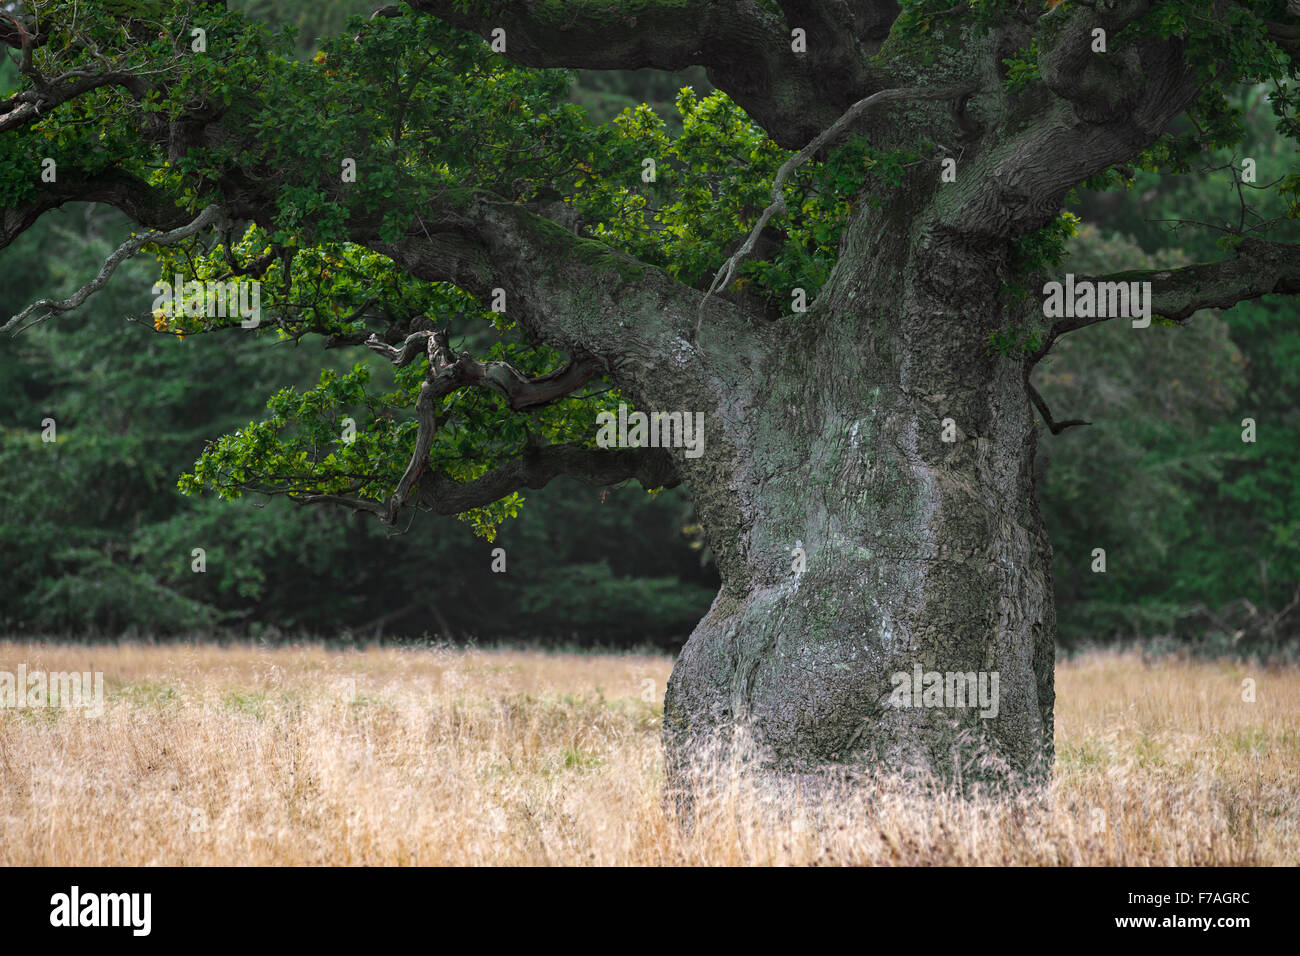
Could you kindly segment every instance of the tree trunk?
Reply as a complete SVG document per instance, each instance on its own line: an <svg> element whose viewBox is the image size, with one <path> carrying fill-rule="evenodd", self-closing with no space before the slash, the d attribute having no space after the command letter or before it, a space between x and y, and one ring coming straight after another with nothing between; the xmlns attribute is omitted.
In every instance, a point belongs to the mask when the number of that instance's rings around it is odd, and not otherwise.
<svg viewBox="0 0 1300 956"><path fill-rule="evenodd" d="M665 737L671 786L686 786L692 763L706 756L742 760L749 774L804 777L833 769L885 768L963 783L1020 781L1049 772L1053 751L1053 647L1055 628L1049 545L1034 497L1035 421L1026 395L1023 359L989 354L989 334L1006 324L999 277L1006 275L1006 250L873 216L874 222L849 234L836 273L808 314L790 320L799 330L755 389L746 438L725 487L692 484L705 529L735 529L714 535L724 585L686 645L671 675L665 702ZM988 693L997 674L995 707L918 695L917 706L900 706L898 687L911 689L918 672L983 676ZM806 571L797 572L798 548L806 555Z"/></svg>

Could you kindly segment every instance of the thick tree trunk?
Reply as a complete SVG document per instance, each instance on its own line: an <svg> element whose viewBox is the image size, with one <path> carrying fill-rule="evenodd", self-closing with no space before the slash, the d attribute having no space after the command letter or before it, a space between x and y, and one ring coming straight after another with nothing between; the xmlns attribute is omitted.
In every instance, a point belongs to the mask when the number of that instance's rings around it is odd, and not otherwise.
<svg viewBox="0 0 1300 956"><path fill-rule="evenodd" d="M1021 360L988 354L989 333L1005 324L997 297L1006 253L916 227L889 229L879 222L846 243L836 275L802 322L802 329L756 390L747 437L725 491L695 493L706 528L714 527L724 587L686 645L671 677L665 703L665 735L671 784L685 785L693 762L721 757L742 760L748 772L803 776L846 767L928 773L946 780L1011 782L1044 775L1052 761L1054 616L1048 541L1035 503L1032 462L1036 436ZM919 673L975 675L989 694L997 674L994 704L920 696L916 706L898 706L903 674L909 691ZM806 571L797 572L798 548L806 555Z"/></svg>

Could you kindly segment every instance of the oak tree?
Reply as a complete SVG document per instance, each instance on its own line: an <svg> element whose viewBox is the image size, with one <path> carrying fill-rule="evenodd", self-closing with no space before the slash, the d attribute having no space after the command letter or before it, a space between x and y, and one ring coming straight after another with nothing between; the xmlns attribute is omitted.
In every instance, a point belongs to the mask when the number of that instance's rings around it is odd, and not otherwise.
<svg viewBox="0 0 1300 956"><path fill-rule="evenodd" d="M1138 170L1187 171L1202 152L1239 144L1243 128L1224 96L1233 86L1265 84L1282 135L1297 135L1295 79L1300 20L1285 0L1071 0L1041 4L1004 0L416 0L384 7L300 63L287 36L275 36L215 2L25 0L0 15L0 40L18 61L22 84L0 101L0 247L66 202L108 203L138 228L70 300L33 302L5 326L13 332L84 303L128 256L155 254L165 284L140 294L157 332L310 337L389 360L393 380L376 383L368 364L271 397L266 418L211 444L182 485L231 497L255 491L362 511L398 527L419 511L464 515L483 536L517 512L524 492L564 475L597 485L687 486L723 581L715 602L684 648L667 689L663 734L675 778L703 751L738 758L751 772L804 775L881 765L968 780L1039 776L1052 763L1054 620L1049 545L1035 500L1033 459L1040 432L1065 430L1033 387L1031 374L1061 336L1100 322L1182 323L1200 309L1300 290L1300 253L1248 212L1247 187L1297 193L1295 170L1242 171L1242 216L1215 263L1110 276L1061 276L1058 266L1075 221L1065 207L1077 187L1122 189ZM681 92L681 134L643 107L600 126L564 100L571 70L681 69L702 65L718 93ZM632 409L671 429L670 413L703 418L702 453L635 440L605 448L596 423ZM930 675L997 675L995 706L930 696ZM896 693L916 675L917 700L900 707Z"/></svg>

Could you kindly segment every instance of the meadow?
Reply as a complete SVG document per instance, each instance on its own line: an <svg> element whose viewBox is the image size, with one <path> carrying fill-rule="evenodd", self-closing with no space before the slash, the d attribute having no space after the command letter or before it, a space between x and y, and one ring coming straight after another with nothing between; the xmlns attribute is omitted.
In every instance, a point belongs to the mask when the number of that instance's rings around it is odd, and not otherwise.
<svg viewBox="0 0 1300 956"><path fill-rule="evenodd" d="M321 646L111 645L32 644L0 641L0 671L103 671L105 713L96 719L63 707L0 708L0 864L13 865L479 865L839 865L1295 865L1300 864L1300 669L1101 651L1062 661L1057 666L1056 772L1048 792L1016 799L962 799L935 787L920 789L884 777L813 801L777 801L738 782L700 805L694 828L681 829L664 810L660 722L670 657L649 655L569 654L441 647L328 650ZM1254 701L1242 700L1245 679L1254 680Z"/></svg>

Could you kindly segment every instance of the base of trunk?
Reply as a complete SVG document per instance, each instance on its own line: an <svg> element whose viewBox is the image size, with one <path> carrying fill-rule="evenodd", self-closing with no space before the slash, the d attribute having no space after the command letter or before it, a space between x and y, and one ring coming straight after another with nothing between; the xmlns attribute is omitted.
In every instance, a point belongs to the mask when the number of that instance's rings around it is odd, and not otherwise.
<svg viewBox="0 0 1300 956"><path fill-rule="evenodd" d="M1049 546L1032 493L1033 421L1018 382L1008 382L1008 411L993 427L957 429L955 442L945 439L943 418L903 428L880 397L877 414L824 423L819 440L799 451L805 465L778 471L761 487L753 525L736 542L721 593L682 651L667 688L664 730L671 778L680 783L699 761L743 767L746 774L804 777L880 771L931 778L963 787L1018 786L1044 779L1053 762L1054 626Z"/></svg>

